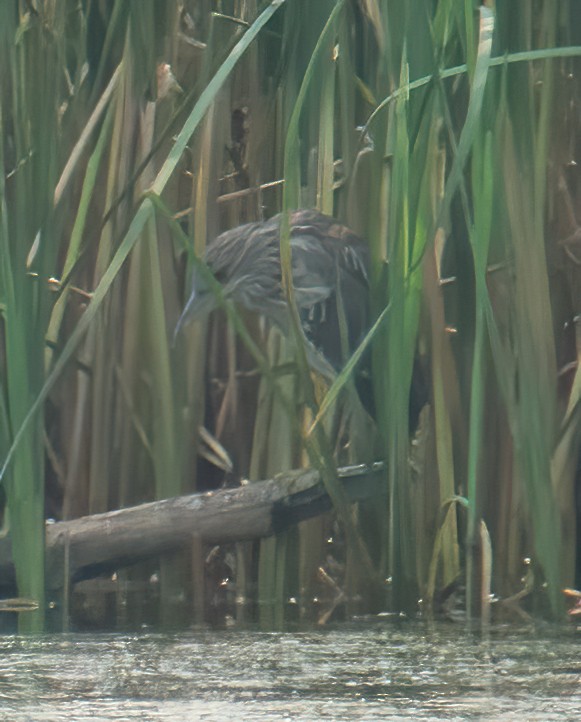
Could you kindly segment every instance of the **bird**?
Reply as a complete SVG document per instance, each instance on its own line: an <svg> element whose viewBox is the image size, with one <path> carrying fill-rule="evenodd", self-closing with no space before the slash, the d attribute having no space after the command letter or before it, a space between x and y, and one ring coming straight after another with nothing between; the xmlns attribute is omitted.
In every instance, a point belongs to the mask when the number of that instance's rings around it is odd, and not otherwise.
<svg viewBox="0 0 581 722"><path fill-rule="evenodd" d="M330 216L313 209L302 209L290 212L290 239L294 295L305 343L309 365L331 381L364 337L369 327L369 254L367 244L349 228ZM248 223L223 232L208 244L203 260L221 286L224 298L261 315L288 337L290 333L290 317L282 282L280 258L280 230L282 213L266 221ZM202 318L218 307L219 302L204 275L194 268L191 293L176 326L174 339L192 319Z"/></svg>

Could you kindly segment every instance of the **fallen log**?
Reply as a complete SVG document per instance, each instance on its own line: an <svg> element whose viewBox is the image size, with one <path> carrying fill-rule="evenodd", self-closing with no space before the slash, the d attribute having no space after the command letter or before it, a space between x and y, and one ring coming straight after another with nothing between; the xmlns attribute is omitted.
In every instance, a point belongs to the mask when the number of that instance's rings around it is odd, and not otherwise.
<svg viewBox="0 0 581 722"><path fill-rule="evenodd" d="M260 539L280 532L302 520L311 518L331 509L331 503L318 472L311 470L298 470L282 473L270 480L245 484L239 487L167 499L68 521L47 523L46 531L47 589L61 589L64 583L64 569L69 568L69 581L74 582L108 573L151 557L187 548L195 540L204 544L213 545ZM337 473L351 502L359 501L381 494L384 464L376 463L342 468ZM14 577L9 539L0 539L0 576L5 583Z"/></svg>

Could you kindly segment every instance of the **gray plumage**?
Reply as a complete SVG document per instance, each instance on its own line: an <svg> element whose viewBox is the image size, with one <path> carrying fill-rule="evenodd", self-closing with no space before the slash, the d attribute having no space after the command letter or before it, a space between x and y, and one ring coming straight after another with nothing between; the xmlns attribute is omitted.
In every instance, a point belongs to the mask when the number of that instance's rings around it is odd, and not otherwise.
<svg viewBox="0 0 581 722"><path fill-rule="evenodd" d="M332 218L314 210L300 210L291 213L291 231L292 271L296 303L305 337L336 371L343 364L346 355L354 350L368 328L368 253L366 244L348 228ZM289 330L289 317L281 281L279 228L281 217L277 215L266 222L250 223L222 233L208 245L204 260L222 286L224 296L250 310L261 314L279 327L285 335ZM192 292L176 328L176 333L190 320L208 313L218 306L217 300L199 273L194 273ZM309 353L310 363L321 370L321 364ZM344 313L346 338L341 333L342 324L339 320Z"/></svg>

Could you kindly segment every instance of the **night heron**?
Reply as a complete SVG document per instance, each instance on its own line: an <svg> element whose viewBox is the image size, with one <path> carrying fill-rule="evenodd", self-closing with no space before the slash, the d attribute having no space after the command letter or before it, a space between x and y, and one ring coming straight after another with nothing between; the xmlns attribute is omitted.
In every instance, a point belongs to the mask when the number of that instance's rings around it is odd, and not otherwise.
<svg viewBox="0 0 581 722"><path fill-rule="evenodd" d="M292 254L292 270L295 299L306 341L308 362L315 369L329 378L338 370L363 337L368 328L369 317L368 256L367 246L356 234L333 218L314 210L297 210L290 215L290 239ZM207 246L204 261L222 286L223 295L243 307L260 314L279 328L286 337L290 333L290 319L281 279L280 252L280 229L281 215L267 221L246 224L220 234ZM218 306L218 301L201 273L194 271L191 295L176 326L176 334L189 321L207 314Z"/></svg>

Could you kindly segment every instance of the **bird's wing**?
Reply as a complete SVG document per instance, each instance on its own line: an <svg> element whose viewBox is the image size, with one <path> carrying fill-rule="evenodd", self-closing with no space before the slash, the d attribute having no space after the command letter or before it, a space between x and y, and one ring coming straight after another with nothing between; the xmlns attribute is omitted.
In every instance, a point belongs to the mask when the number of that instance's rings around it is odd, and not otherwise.
<svg viewBox="0 0 581 722"><path fill-rule="evenodd" d="M351 291L358 291L366 295L368 287L368 252L366 244L352 231L332 218L314 210L303 210L293 213L292 220L291 240L293 264L293 279L299 306L309 307L314 304L323 302L333 294L338 286L348 285Z"/></svg>

